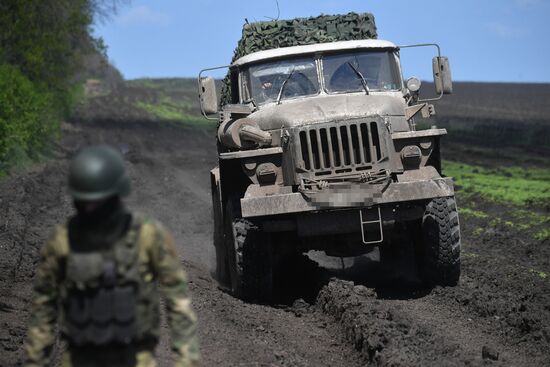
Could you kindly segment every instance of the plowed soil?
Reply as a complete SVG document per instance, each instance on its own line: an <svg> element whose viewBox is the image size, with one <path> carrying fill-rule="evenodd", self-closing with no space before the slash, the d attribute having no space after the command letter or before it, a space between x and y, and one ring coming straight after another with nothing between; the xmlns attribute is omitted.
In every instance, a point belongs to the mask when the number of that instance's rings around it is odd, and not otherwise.
<svg viewBox="0 0 550 367"><path fill-rule="evenodd" d="M485 232L482 236L475 236L469 228L476 227L475 218L462 218L463 238L463 275L457 287L424 289L406 262L394 264L391 272L377 261L377 255L352 259L330 259L314 254L326 267L305 266L317 281L286 305L263 305L243 303L220 290L210 274L213 263L212 228L208 170L216 164L214 133L210 130L146 123L109 124L105 122L91 125L68 124L64 126L63 139L48 161L0 182L0 366L21 366L33 276L40 247L53 225L64 220L73 210L65 191L67 161L81 147L91 143L108 143L118 147L125 155L132 179L133 192L128 201L129 207L161 221L175 234L182 261L190 277L193 305L199 316L199 331L204 366L433 366L478 365L535 366L550 365L550 280L542 275L550 272L550 243L522 238L506 227ZM158 350L161 366L170 365L165 335Z"/></svg>

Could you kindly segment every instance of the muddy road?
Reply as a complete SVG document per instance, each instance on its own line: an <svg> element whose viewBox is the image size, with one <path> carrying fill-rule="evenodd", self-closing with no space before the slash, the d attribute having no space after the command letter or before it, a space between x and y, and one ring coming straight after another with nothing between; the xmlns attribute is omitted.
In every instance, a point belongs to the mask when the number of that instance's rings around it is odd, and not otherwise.
<svg viewBox="0 0 550 367"><path fill-rule="evenodd" d="M210 274L213 263L212 230L208 171L216 162L213 133L207 130L137 123L66 125L63 130L63 138L49 161L0 182L0 366L16 366L21 364L32 282L39 249L50 228L71 213L71 204L65 192L65 176L68 159L82 146L92 143L108 143L118 147L126 156L134 190L128 201L129 207L161 221L174 233L183 263L189 275L194 307L198 314L200 339L204 366L413 366L474 365L535 366L550 365L550 280L540 274L550 272L550 242L520 239L507 226L476 237L468 228L475 226L474 219L462 218L463 234L463 275L458 287L427 289L420 286L413 271L403 263L396 266L399 271L387 271L377 260L376 255L354 259L323 259L324 268L305 265L303 278L315 278L318 286L295 296L307 299L274 306L247 304L233 298L218 289ZM159 348L161 365L170 365L165 336Z"/></svg>

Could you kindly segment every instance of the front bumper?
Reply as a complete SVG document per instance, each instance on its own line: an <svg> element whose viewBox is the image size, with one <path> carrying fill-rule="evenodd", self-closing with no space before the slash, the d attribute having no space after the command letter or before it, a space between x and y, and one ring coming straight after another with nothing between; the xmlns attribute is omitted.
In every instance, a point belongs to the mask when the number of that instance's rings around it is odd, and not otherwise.
<svg viewBox="0 0 550 367"><path fill-rule="evenodd" d="M352 186L332 191L322 191L318 194L307 195L300 193L289 193L275 194L271 193L261 194L261 191L249 189L241 200L242 217L254 217L308 212L336 208L370 207L375 205L433 199L431 198L454 196L454 186L451 178L434 178L434 179L405 182L395 182L390 184L381 192L376 190L375 185Z"/></svg>

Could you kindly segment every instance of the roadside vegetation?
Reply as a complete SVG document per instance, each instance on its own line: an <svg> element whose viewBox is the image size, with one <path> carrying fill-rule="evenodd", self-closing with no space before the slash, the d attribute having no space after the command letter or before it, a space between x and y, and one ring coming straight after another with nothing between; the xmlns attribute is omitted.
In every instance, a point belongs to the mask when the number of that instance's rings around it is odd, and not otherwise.
<svg viewBox="0 0 550 367"><path fill-rule="evenodd" d="M114 12L119 1L113 0L2 0L0 4L0 176L4 175L13 168L30 161L34 161L47 152L50 143L58 138L60 122L69 115L83 94L83 80L89 72L90 59L99 59L105 64L105 49L102 40L92 37L92 25L97 18L103 18Z"/></svg>

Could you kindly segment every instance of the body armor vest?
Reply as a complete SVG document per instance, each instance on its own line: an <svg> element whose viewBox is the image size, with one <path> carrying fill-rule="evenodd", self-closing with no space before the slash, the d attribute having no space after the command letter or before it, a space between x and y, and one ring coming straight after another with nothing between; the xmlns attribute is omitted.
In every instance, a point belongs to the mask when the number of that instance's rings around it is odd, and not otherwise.
<svg viewBox="0 0 550 367"><path fill-rule="evenodd" d="M121 236L115 243L100 250L91 251L87 246L82 246L71 236L69 228L69 243L70 249L66 262L66 269L62 292L63 323L62 332L73 346L119 344L127 344L143 340L149 336L157 337L154 332L158 327L158 298L156 282L145 282L140 273L139 250L139 235L142 223L140 219L132 218L125 235Z"/></svg>

